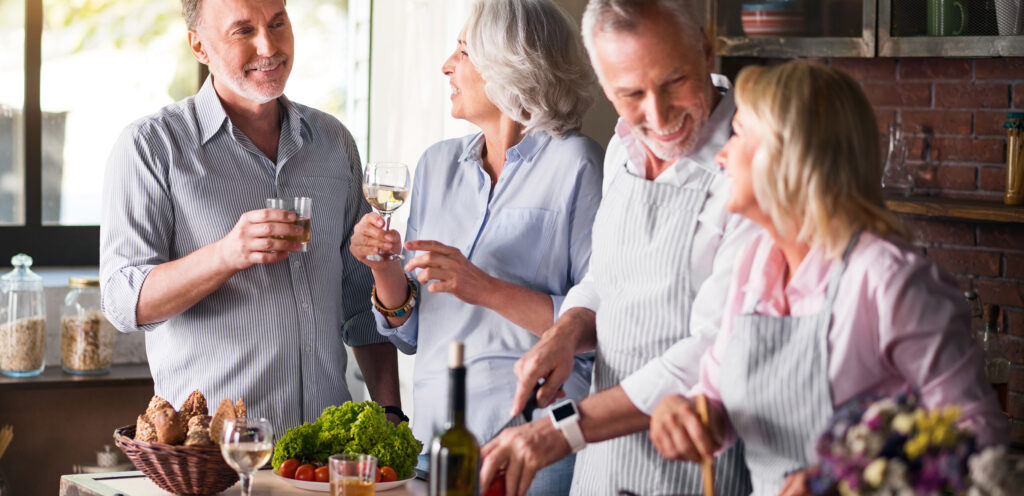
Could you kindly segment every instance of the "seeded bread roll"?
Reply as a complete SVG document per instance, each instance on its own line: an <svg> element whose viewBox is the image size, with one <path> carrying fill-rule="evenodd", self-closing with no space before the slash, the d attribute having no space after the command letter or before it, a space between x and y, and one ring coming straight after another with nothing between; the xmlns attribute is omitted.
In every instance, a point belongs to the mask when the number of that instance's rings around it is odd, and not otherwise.
<svg viewBox="0 0 1024 496"><path fill-rule="evenodd" d="M200 429L204 429L208 431L211 423L212 417L208 415L200 415L193 418L189 420L187 427L187 431L190 433L195 430Z"/></svg>
<svg viewBox="0 0 1024 496"><path fill-rule="evenodd" d="M161 397L155 395L151 398L145 414L150 415L157 410L160 409L170 407L173 411L173 406L166 400Z"/></svg>
<svg viewBox="0 0 1024 496"><path fill-rule="evenodd" d="M225 420L236 418L235 406L230 400L225 398L220 403L211 421L209 430L210 436L214 443L220 444L222 437Z"/></svg>
<svg viewBox="0 0 1024 496"><path fill-rule="evenodd" d="M157 442L157 433L153 424L146 414L142 414L137 417L136 431L134 439L137 441L151 442Z"/></svg>
<svg viewBox="0 0 1024 496"><path fill-rule="evenodd" d="M186 436L185 427L180 415L169 405L162 408L158 408L148 414L156 430L158 442L175 445L183 444Z"/></svg>
<svg viewBox="0 0 1024 496"><path fill-rule="evenodd" d="M234 408L235 414L237 418L246 418L246 407L244 402L242 398L239 398L235 404Z"/></svg>
<svg viewBox="0 0 1024 496"><path fill-rule="evenodd" d="M179 412L185 425L190 425L191 419L200 416L205 416L209 414L206 400L202 393L197 389L190 394L183 404Z"/></svg>
<svg viewBox="0 0 1024 496"><path fill-rule="evenodd" d="M186 446L210 446L215 444L211 438L209 429L211 421L211 417L207 415L199 415L191 418L188 423L188 430L185 442Z"/></svg>

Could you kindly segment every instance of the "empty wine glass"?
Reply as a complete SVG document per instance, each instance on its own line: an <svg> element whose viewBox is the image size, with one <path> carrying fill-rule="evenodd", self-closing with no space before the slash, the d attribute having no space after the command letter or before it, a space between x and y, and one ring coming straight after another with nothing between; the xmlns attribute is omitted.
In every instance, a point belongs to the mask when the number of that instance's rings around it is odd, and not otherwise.
<svg viewBox="0 0 1024 496"><path fill-rule="evenodd" d="M385 221L385 231L390 230L390 219L392 214L404 203L408 196L410 188L410 174L407 166L403 163L371 162L366 165L363 177L363 194L371 206ZM375 261L402 260L402 255L395 253L380 253L367 256L368 260Z"/></svg>
<svg viewBox="0 0 1024 496"><path fill-rule="evenodd" d="M256 419L238 418L225 421L221 442L221 450L226 463L239 473L242 492L243 496L251 495L253 473L269 461L273 451L273 430L269 421L264 418Z"/></svg>

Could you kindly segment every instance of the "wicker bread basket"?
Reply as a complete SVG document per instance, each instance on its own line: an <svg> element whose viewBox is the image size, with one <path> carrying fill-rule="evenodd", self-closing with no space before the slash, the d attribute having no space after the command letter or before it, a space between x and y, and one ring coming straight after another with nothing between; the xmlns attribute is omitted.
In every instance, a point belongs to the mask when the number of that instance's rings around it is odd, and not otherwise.
<svg viewBox="0 0 1024 496"><path fill-rule="evenodd" d="M113 436L116 444L134 464L137 468L162 489L175 494L194 495L208 495L220 492L235 484L239 478L237 473L224 462L219 446L206 447L174 445L133 440L136 426L130 425L115 429Z"/></svg>

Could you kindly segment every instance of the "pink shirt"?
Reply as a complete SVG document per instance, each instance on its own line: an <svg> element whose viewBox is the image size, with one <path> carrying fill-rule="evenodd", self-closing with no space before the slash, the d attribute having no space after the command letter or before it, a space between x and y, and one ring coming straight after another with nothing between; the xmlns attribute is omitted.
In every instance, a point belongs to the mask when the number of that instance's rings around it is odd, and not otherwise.
<svg viewBox="0 0 1024 496"><path fill-rule="evenodd" d="M911 249L865 232L852 252L838 289L829 336L829 379L835 408L865 392L892 394L909 384L920 391L923 403L930 407L955 403L962 408L963 426L975 432L980 445L1005 443L1010 433L1006 417L1000 412L994 390L985 377L983 351L971 339L969 310L953 276ZM826 259L822 251L814 248L797 268L788 287L784 286L785 258L769 234L762 232L738 255L722 323L713 347L702 356L699 382L688 394L702 394L721 405L719 386L719 362L732 334L732 317L755 303L755 314L780 316L788 299L791 316L816 314L824 303L830 267L839 261Z"/></svg>

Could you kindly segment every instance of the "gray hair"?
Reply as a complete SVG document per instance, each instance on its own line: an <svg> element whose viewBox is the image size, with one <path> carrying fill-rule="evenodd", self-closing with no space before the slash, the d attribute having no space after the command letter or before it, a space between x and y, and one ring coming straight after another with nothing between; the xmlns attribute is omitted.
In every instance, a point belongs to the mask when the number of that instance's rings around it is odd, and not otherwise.
<svg viewBox="0 0 1024 496"><path fill-rule="evenodd" d="M200 26L200 17L199 13L202 5L202 0L181 0L182 8L182 14L185 20L187 26L190 31L197 31Z"/></svg>
<svg viewBox="0 0 1024 496"><path fill-rule="evenodd" d="M593 45L594 37L597 32L607 32L611 33L622 32L633 33L637 31L644 16L649 15L652 11L667 14L674 18L681 32L695 44L694 49L699 49L703 40L702 28L703 24L693 9L694 0L589 0L584 13L582 23L582 38L596 71L595 49Z"/></svg>
<svg viewBox="0 0 1024 496"><path fill-rule="evenodd" d="M185 20L187 26L190 31L196 31L199 26L199 12L202 0L181 0L182 6L182 14Z"/></svg>
<svg viewBox="0 0 1024 496"><path fill-rule="evenodd" d="M578 31L569 16L549 0L482 0L474 5L467 24L466 39L470 59L485 82L485 94L503 113L525 126L526 134L541 129L560 136L581 126L584 114L594 101L589 91L595 80L586 60Z"/></svg>

